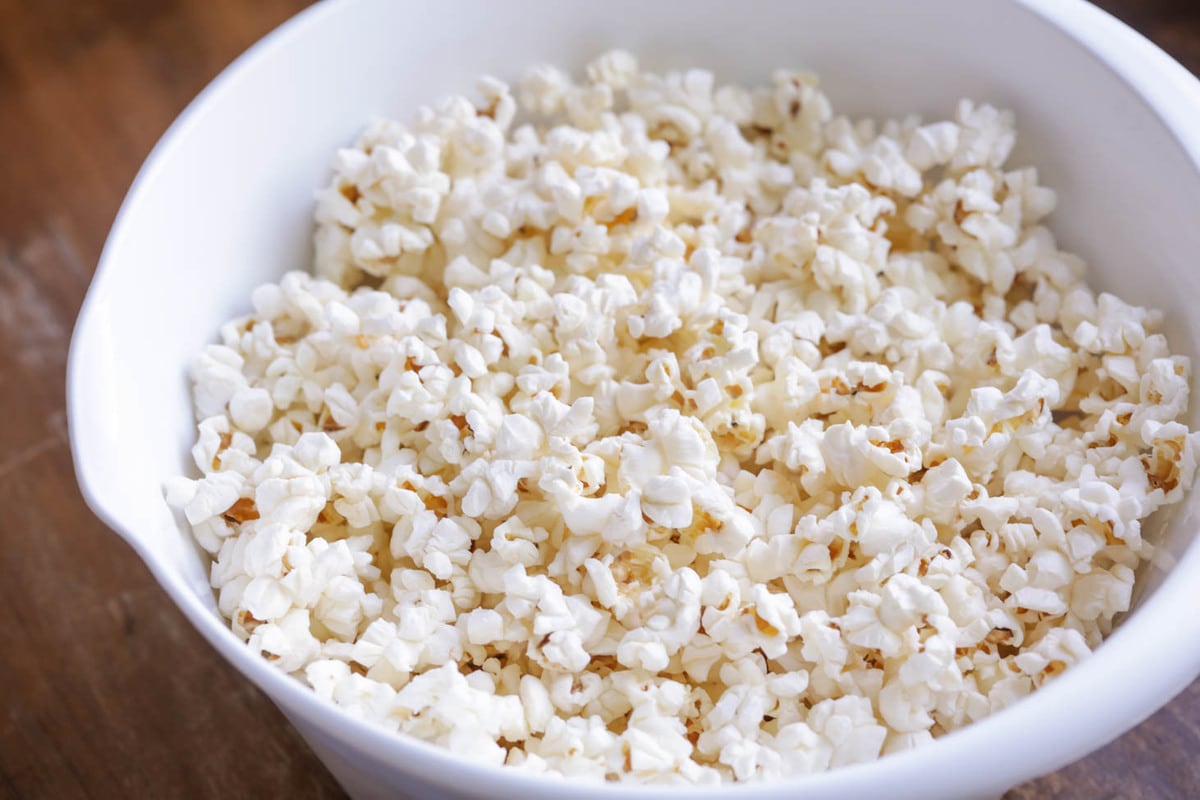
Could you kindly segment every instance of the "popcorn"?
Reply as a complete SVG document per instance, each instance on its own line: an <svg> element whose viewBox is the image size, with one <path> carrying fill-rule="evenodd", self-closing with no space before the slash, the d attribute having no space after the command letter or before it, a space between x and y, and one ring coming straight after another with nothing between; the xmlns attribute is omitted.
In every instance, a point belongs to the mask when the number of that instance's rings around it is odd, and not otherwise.
<svg viewBox="0 0 1200 800"><path fill-rule="evenodd" d="M583 84L552 66L535 67L515 87L485 76L474 93L420 109L410 125L378 121L334 157L331 181L316 197L315 277L295 272L252 293L253 314L230 321L192 363L197 478L171 479L164 490L209 555L218 608L249 647L348 713L486 762L585 780L691 783L769 779L830 769L922 745L1022 698L1088 655L1130 606L1139 564L1156 554L1142 524L1193 484L1200 438L1183 424L1190 399L1190 362L1170 352L1159 314L1085 287L1083 261L1060 250L1043 222L1058 200L1032 170L1006 166L1016 135L1012 114L964 100L948 120L854 121L837 116L812 75L779 71L766 89L720 86L706 70L656 75L619 50L589 63Z"/></svg>

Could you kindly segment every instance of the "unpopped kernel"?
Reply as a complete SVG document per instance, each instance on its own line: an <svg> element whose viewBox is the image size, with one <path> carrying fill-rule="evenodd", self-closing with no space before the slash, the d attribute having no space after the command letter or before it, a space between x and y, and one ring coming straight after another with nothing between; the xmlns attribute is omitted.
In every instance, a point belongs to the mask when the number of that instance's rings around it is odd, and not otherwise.
<svg viewBox="0 0 1200 800"><path fill-rule="evenodd" d="M485 77L474 101L458 96L419 110L410 124L379 121L333 159L333 179L317 198L316 277L296 272L253 292L253 314L229 322L193 364L199 480L175 479L166 489L209 554L220 610L250 647L349 713L487 762L587 779L703 783L812 773L920 745L1015 702L1090 653L1129 604L1138 565L1155 553L1142 522L1193 483L1199 439L1179 420L1188 407L1189 365L1157 331L1161 315L1086 288L1081 259L1059 250L1044 221L1056 203L1033 169L1006 166L1016 136L1011 114L963 100L950 120L855 121L835 115L812 75L779 71L765 89L718 85L709 71L645 74L629 54L614 51L591 63L581 84L551 66L534 67L515 89Z"/></svg>

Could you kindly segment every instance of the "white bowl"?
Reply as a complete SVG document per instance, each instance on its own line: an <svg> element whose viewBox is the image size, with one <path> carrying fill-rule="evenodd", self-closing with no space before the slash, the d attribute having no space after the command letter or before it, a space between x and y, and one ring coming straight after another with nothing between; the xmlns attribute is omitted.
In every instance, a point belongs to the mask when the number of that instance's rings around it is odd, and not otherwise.
<svg viewBox="0 0 1200 800"><path fill-rule="evenodd" d="M423 4L359 0L316 6L281 27L229 67L179 118L146 161L118 216L74 332L69 369L70 429L78 479L90 506L140 554L170 596L211 644L276 702L352 796L367 797L718 797L886 797L957 798L990 796L1076 759L1137 724L1200 674L1200 547L1193 542L1200 499L1194 492L1163 528L1163 541L1177 562L1148 574L1136 608L1091 658L1016 706L917 750L787 783L689 790L567 784L473 763L433 746L370 726L327 704L245 648L217 613L204 562L160 494L164 478L186 471L194 432L184 366L227 318L246 311L252 287L308 262L313 190L324 183L331 155L375 115L404 116L447 92L470 90L481 72L510 77L541 59L575 68L609 46L632 49L649 68L708 66L721 78L761 84L780 65L815 69L838 110L870 115L947 115L964 95L1016 109L1021 139L1013 164L1035 163L1061 200L1051 223L1064 245L1089 259L1093 284L1166 311L1174 348L1200 354L1200 330L1188 318L1200 291L1200 167L1200 83L1132 30L1080 0L823 0L755 2L611 0L602 4L468 1Z"/></svg>

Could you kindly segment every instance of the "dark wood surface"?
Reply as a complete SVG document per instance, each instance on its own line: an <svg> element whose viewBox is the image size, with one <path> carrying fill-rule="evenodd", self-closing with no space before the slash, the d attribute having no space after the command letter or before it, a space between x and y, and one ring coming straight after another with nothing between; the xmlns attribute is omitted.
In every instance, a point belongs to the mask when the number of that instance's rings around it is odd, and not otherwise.
<svg viewBox="0 0 1200 800"><path fill-rule="evenodd" d="M338 798L344 794L274 707L210 649L169 602L137 558L88 512L76 488L65 431L64 370L70 331L111 220L139 164L176 114L234 56L306 3L289 0L0 0L0 604L5 618L0 657L0 798L166 798L255 797ZM1072 766L1011 791L1008 798L1200 798L1200 682L1132 732ZM1195 0L1109 0L1101 4L1139 29L1195 71L1200 69L1200 3Z"/></svg>

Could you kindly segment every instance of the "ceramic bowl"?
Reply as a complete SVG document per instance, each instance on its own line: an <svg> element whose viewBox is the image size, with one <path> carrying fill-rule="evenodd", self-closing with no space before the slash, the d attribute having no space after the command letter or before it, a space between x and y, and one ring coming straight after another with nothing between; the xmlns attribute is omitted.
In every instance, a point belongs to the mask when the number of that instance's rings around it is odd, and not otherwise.
<svg viewBox="0 0 1200 800"><path fill-rule="evenodd" d="M547 61L575 69L610 46L629 49L649 68L707 66L723 80L762 84L778 66L815 69L836 108L849 114L950 116L958 98L969 97L1016 110L1021 139L1012 164L1035 164L1061 201L1051 223L1063 246L1089 260L1093 285L1166 311L1168 335L1179 352L1200 354L1200 328L1191 318L1200 290L1200 86L1184 69L1129 28L1081 0L761 0L753 2L609 0L603 3L348 0L315 6L271 33L221 74L175 122L146 161L119 212L77 324L69 364L70 431L79 483L93 510L137 551L183 613L225 658L273 699L355 798L440 797L550 797L937 798L995 797L1015 784L1067 764L1135 726L1200 674L1200 546L1195 543L1200 495L1194 494L1160 525L1165 557L1144 575L1135 608L1092 657L1015 706L919 749L785 783L688 789L576 784L475 764L453 753L351 718L250 652L217 614L204 560L162 498L163 479L187 471L194 429L184 366L230 316L248 311L252 287L309 263L313 191L327 180L331 155L376 115L404 117L446 93L470 91L482 72L513 79L532 62Z"/></svg>

